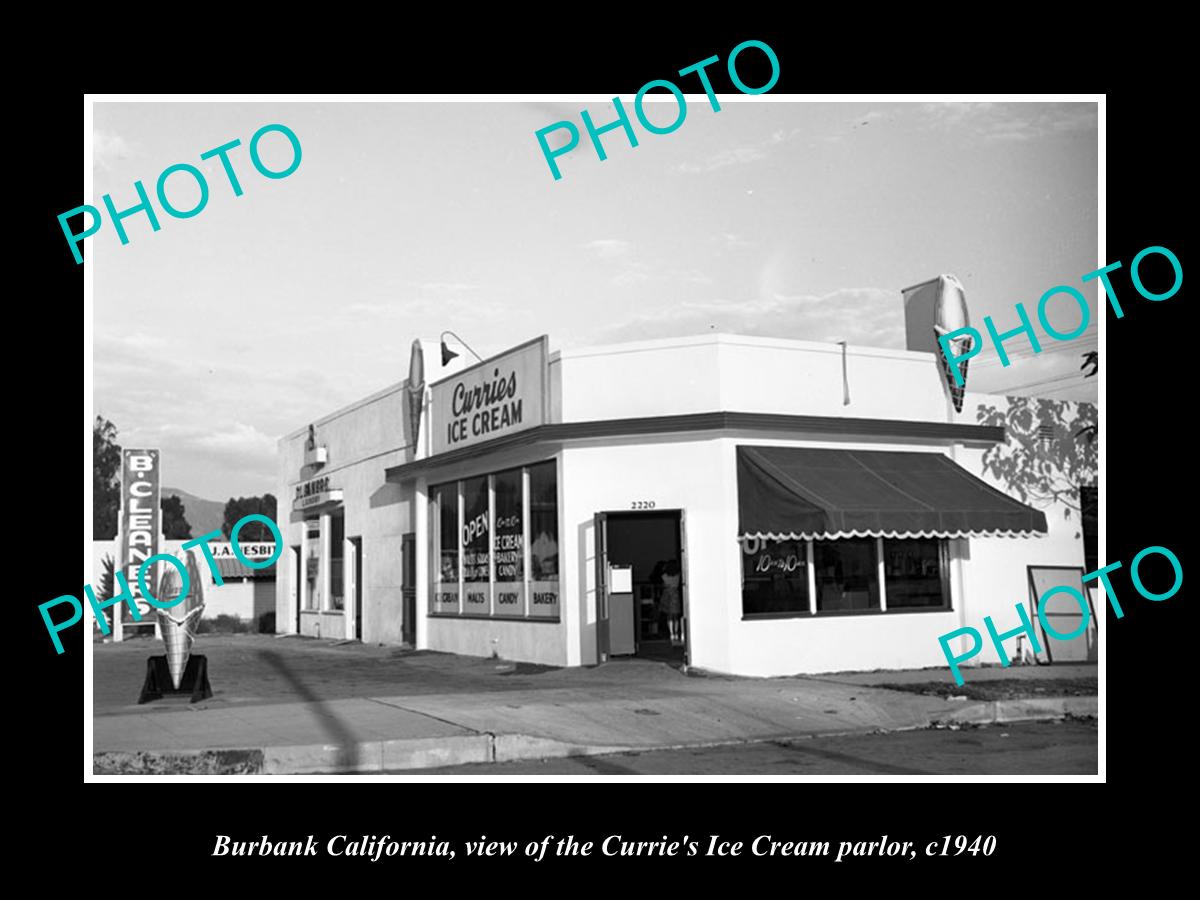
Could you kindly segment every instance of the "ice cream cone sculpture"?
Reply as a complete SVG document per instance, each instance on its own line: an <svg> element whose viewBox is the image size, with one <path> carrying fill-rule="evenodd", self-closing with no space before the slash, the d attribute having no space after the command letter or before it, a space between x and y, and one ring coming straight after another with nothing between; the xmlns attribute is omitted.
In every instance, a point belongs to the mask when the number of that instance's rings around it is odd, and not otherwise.
<svg viewBox="0 0 1200 900"><path fill-rule="evenodd" d="M168 610L156 609L170 673L174 688L179 689L199 624L201 613L204 607L202 577L194 555L196 551L182 551L176 556L184 562L188 576L187 595ZM160 581L160 601L169 602L178 600L183 584L178 570L175 566L166 564L166 571Z"/></svg>
<svg viewBox="0 0 1200 900"><path fill-rule="evenodd" d="M157 610L162 637L165 647L168 666L174 689L179 690L184 672L190 655L191 646L195 639L194 629L198 626L200 614L204 608L201 604L179 618L170 615L166 610Z"/></svg>

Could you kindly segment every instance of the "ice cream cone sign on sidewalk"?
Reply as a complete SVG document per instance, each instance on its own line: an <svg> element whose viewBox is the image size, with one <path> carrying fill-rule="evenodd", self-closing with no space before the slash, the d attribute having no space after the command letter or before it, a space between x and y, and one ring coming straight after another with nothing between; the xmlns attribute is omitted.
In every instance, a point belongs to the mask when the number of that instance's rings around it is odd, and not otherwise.
<svg viewBox="0 0 1200 900"><path fill-rule="evenodd" d="M179 690L199 625L201 613L204 607L202 578L195 557L196 550L188 551L180 550L175 556L185 564L188 577L187 596L169 609L158 609L157 613L161 634L166 650L167 663L174 688ZM164 604L177 600L183 585L179 570L174 566L168 564L161 582L160 599Z"/></svg>

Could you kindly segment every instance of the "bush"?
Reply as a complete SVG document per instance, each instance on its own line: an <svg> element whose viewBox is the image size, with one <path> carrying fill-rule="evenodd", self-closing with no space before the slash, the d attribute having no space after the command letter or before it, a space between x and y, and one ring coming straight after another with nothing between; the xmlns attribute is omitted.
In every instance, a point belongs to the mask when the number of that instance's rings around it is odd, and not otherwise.
<svg viewBox="0 0 1200 900"><path fill-rule="evenodd" d="M253 629L251 623L238 617L225 614L221 614L213 618L202 618L199 625L198 633L234 634L251 633Z"/></svg>
<svg viewBox="0 0 1200 900"><path fill-rule="evenodd" d="M274 634L276 625L276 615L275 611L269 611L260 616L258 622L258 632L264 634Z"/></svg>

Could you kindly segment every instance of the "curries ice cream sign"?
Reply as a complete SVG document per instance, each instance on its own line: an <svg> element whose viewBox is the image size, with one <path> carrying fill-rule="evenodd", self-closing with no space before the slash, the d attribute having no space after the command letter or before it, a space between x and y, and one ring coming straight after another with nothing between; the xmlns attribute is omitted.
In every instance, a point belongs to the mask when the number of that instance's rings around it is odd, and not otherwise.
<svg viewBox="0 0 1200 900"><path fill-rule="evenodd" d="M431 387L433 420L431 427L434 454L464 447L513 434L546 422L548 339L542 336L436 383Z"/></svg>

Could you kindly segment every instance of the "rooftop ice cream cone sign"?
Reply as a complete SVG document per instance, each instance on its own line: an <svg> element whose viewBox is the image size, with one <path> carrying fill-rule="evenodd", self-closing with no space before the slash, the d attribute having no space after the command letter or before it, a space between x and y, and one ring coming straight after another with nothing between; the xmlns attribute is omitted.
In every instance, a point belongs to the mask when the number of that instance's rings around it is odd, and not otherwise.
<svg viewBox="0 0 1200 900"><path fill-rule="evenodd" d="M407 392L407 401L410 427L411 431L411 444L415 448L418 442L420 421L424 398L425 384L423 350L419 340L414 340L412 346Z"/></svg>
<svg viewBox="0 0 1200 900"><path fill-rule="evenodd" d="M906 325L907 349L934 353L938 360L940 368L956 411L961 412L965 390L968 360L956 361L959 376L957 380L941 348L939 339L948 334L969 328L970 324L964 289L960 281L952 274L943 274L928 281L903 289ZM968 334L950 340L957 356L964 355L972 348L974 339Z"/></svg>

